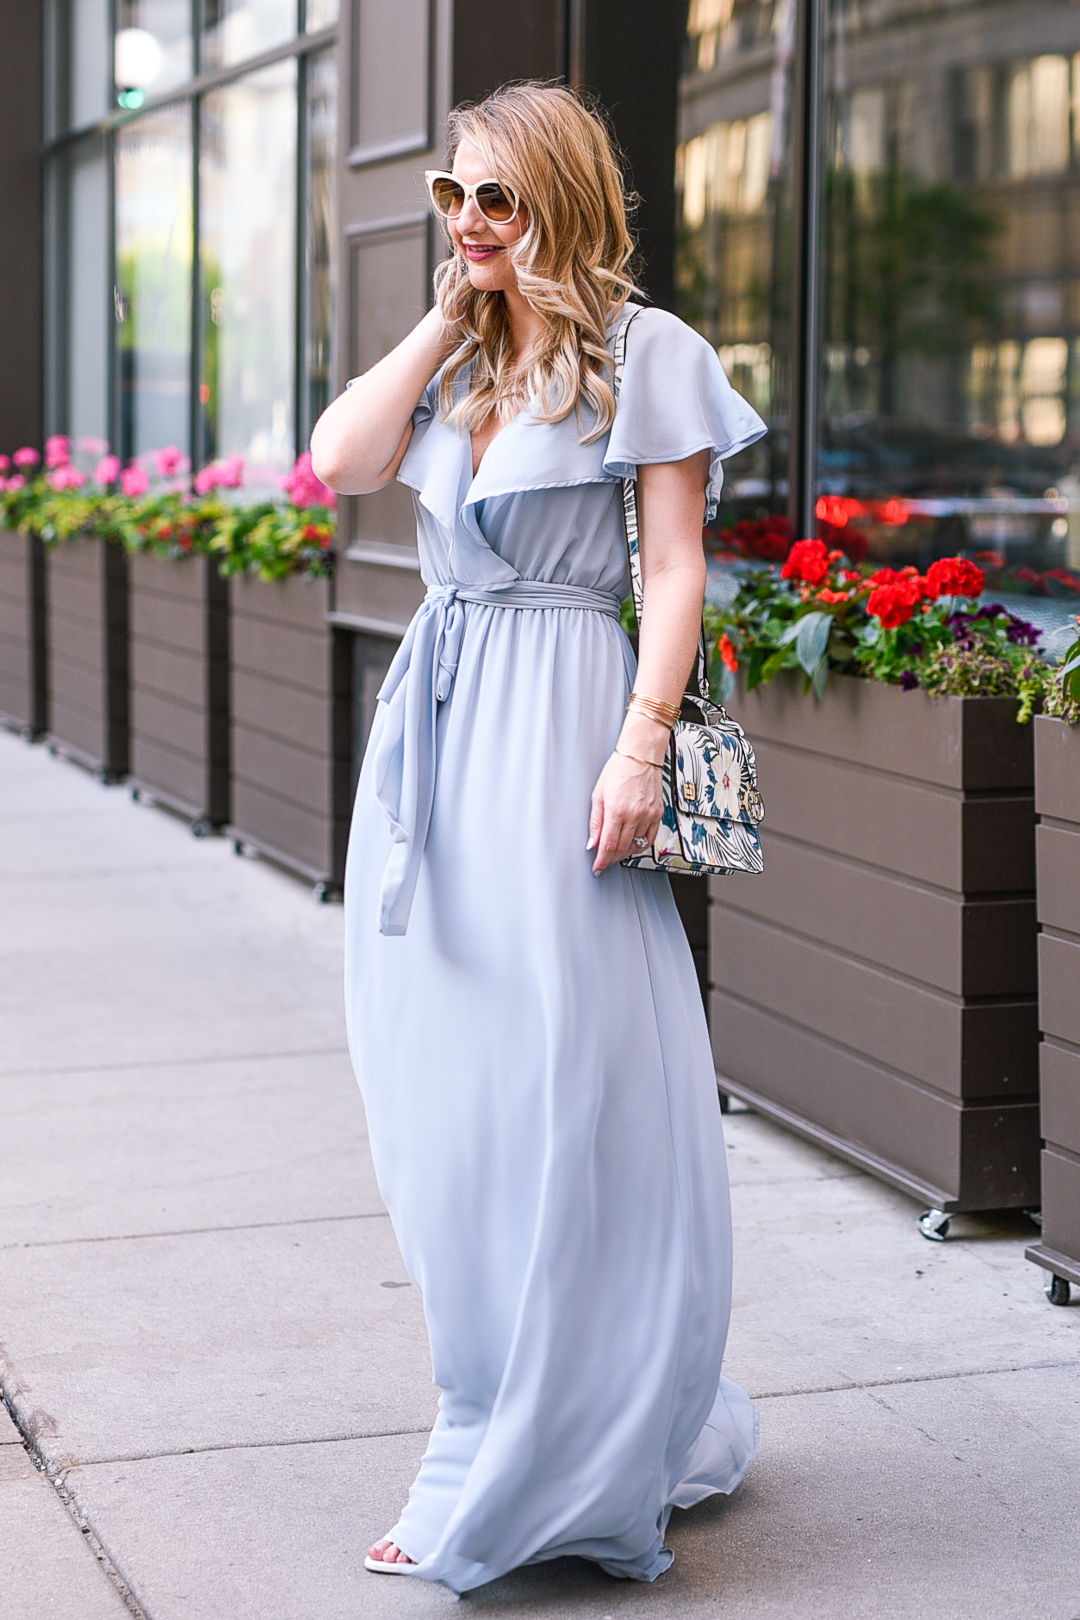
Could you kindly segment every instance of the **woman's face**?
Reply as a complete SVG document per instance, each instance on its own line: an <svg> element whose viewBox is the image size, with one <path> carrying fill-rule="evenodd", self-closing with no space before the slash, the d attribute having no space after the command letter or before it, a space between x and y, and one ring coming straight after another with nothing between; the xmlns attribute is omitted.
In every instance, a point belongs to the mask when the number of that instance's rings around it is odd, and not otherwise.
<svg viewBox="0 0 1080 1620"><path fill-rule="evenodd" d="M467 260L471 284L480 291L506 291L516 288L516 277L508 249L522 237L528 224L524 205L513 219L505 224L492 224L480 212L471 196L465 202L459 214L447 220L453 243ZM483 156L477 148L463 140L456 151L452 172L455 178L467 184L498 177L491 174L491 160Z"/></svg>

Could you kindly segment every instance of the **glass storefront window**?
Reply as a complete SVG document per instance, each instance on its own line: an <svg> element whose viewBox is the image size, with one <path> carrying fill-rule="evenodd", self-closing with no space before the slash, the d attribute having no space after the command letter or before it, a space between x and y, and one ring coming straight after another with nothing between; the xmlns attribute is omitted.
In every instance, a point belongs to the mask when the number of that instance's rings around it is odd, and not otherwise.
<svg viewBox="0 0 1080 1620"><path fill-rule="evenodd" d="M204 70L233 64L284 43L295 35L297 28L297 0L204 0L201 46L201 65Z"/></svg>
<svg viewBox="0 0 1080 1620"><path fill-rule="evenodd" d="M66 431L76 437L103 439L108 437L109 255L108 175L104 143L98 135L82 140L66 156L62 186L65 197L63 239L66 262L62 275L62 314L65 352L61 387L64 395Z"/></svg>
<svg viewBox="0 0 1080 1620"><path fill-rule="evenodd" d="M764 557L786 553L786 527L781 519L787 503L785 422L788 380L790 251L789 102L794 1L691 0L676 177L678 220L676 277L679 314L710 339L734 384L770 423L770 435L725 465L725 494L714 529L718 547L727 550L733 525L740 524L738 550Z"/></svg>
<svg viewBox="0 0 1080 1620"><path fill-rule="evenodd" d="M190 424L191 281L193 241L191 111L188 104L176 104L156 111L119 131L116 144L116 274L115 311L118 323L119 454L127 458L153 448L188 445Z"/></svg>
<svg viewBox="0 0 1080 1620"><path fill-rule="evenodd" d="M131 109L141 106L147 98L172 88L190 78L192 70L191 0L119 0L116 10L116 35L114 57L114 75L119 106Z"/></svg>
<svg viewBox="0 0 1080 1620"><path fill-rule="evenodd" d="M337 54L329 49L311 57L307 65L305 123L307 228L305 234L304 328L305 382L302 404L301 439L305 443L316 420L330 402L333 388L332 342L336 290L334 284L336 136L337 122Z"/></svg>
<svg viewBox="0 0 1080 1620"><path fill-rule="evenodd" d="M314 33L339 22L340 0L307 0L305 22L306 33Z"/></svg>
<svg viewBox="0 0 1080 1620"><path fill-rule="evenodd" d="M241 455L245 463L247 484L273 486L295 456L294 367L296 341L296 63L291 58L204 96L201 106L201 268L203 332L201 394L203 430L199 461Z"/></svg>
<svg viewBox="0 0 1080 1620"><path fill-rule="evenodd" d="M70 79L66 122L68 127L79 129L97 122L109 111L109 43L108 0L71 0L69 28Z"/></svg>
<svg viewBox="0 0 1080 1620"><path fill-rule="evenodd" d="M1080 206L1080 6L1060 5L1034 10L1022 0L986 9L966 4L963 30L937 11L918 19L896 0L867 11L848 0L832 0L826 121L823 402L818 512L877 560L926 566L934 557L962 550L988 568L997 594L1018 589L1071 600L1070 570L1080 570L1080 237L1072 226Z"/></svg>

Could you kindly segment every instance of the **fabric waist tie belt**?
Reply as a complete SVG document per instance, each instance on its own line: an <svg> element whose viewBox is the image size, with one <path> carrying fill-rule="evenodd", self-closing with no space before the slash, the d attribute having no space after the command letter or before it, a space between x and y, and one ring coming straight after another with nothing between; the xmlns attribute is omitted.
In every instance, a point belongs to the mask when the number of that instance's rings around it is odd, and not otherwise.
<svg viewBox="0 0 1080 1620"><path fill-rule="evenodd" d="M436 778L436 720L438 703L450 697L465 625L464 603L476 603L508 609L573 609L600 613L619 619L619 598L591 588L524 580L488 590L449 584L430 591L408 629L377 696L386 706L383 729L373 758L375 794L390 820L393 845L383 878L380 906L380 933L404 935L430 826Z"/></svg>

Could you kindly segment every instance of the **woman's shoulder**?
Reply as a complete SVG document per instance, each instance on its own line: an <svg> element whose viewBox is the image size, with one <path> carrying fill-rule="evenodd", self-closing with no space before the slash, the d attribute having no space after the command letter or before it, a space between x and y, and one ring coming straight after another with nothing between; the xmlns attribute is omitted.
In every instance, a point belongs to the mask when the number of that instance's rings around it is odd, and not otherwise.
<svg viewBox="0 0 1080 1620"><path fill-rule="evenodd" d="M700 357L707 356L718 363L714 348L700 333L672 312L654 305L642 305L633 301L628 301L618 324L625 323L627 364L634 350L641 354L642 350L677 352Z"/></svg>

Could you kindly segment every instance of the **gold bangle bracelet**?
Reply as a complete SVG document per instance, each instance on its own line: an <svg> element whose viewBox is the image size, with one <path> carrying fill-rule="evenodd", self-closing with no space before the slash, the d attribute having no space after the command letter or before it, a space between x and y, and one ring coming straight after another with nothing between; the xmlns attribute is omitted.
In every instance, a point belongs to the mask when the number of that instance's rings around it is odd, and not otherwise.
<svg viewBox="0 0 1080 1620"><path fill-rule="evenodd" d="M650 717L671 728L680 717L680 707L648 697L635 691L631 693L627 706L628 711L633 707Z"/></svg>
<svg viewBox="0 0 1080 1620"><path fill-rule="evenodd" d="M634 761L634 762L660 769L663 769L663 761L658 762L645 759L641 757L627 752L616 746L614 752L620 756Z"/></svg>

